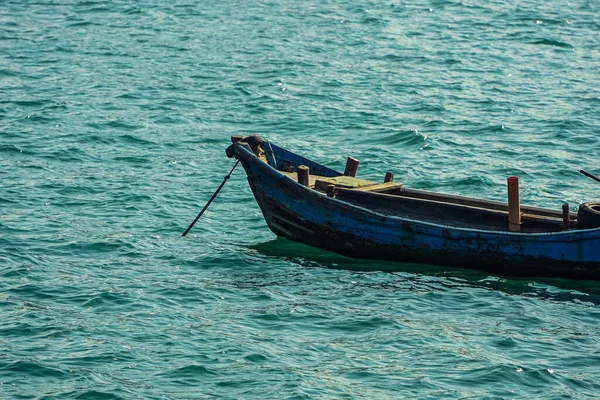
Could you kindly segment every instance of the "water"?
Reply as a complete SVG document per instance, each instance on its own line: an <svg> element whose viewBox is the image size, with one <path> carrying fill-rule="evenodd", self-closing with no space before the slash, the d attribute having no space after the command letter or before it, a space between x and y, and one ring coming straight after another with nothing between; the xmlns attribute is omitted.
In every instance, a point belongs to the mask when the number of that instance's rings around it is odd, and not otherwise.
<svg viewBox="0 0 600 400"><path fill-rule="evenodd" d="M0 10L0 399L395 398L596 398L600 392L599 283L551 279L515 279L460 269L351 260L276 238L266 226L241 171L237 172L187 239L179 237L233 165L223 154L230 135L258 134L340 170L349 154L361 160L358 176L380 180L388 170L407 186L503 200L507 175L520 175L522 202L559 209L566 200L574 211L580 201L598 200L599 184L576 173L580 167L599 173L600 42L599 5L594 1L398 1L388 2L281 0L248 2L138 1L2 1Z"/></svg>

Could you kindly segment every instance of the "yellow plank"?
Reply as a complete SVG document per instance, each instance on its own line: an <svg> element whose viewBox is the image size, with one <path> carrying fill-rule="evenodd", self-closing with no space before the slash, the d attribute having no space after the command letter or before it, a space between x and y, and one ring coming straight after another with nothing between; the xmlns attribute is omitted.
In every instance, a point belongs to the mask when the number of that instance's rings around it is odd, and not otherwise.
<svg viewBox="0 0 600 400"><path fill-rule="evenodd" d="M372 185L359 187L354 189L355 190L361 191L378 192L383 192L395 189L398 189L402 187L402 184L397 182L384 182L386 183L381 183Z"/></svg>
<svg viewBox="0 0 600 400"><path fill-rule="evenodd" d="M377 182L370 181L353 177L347 176L341 176L335 177L321 177L315 181L315 188L318 190L326 191L329 185L335 185L336 187L351 188L358 188L377 184Z"/></svg>
<svg viewBox="0 0 600 400"><path fill-rule="evenodd" d="M401 188L403 184L396 182L379 183L363 179L341 175L336 177L326 177L311 174L309 177L309 187L321 191L326 192L329 185L334 185L338 187L363 191L380 192ZM278 171L296 181L297 181L297 172Z"/></svg>

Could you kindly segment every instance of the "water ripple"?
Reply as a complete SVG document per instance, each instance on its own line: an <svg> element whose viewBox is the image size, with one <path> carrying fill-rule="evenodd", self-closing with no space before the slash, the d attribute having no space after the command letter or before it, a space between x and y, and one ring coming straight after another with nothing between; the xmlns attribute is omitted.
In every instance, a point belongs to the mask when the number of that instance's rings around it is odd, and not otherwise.
<svg viewBox="0 0 600 400"><path fill-rule="evenodd" d="M1 59L0 140L0 336L0 398L88 399L273 398L595 398L600 391L597 323L600 289L597 283L552 279L517 279L440 266L353 260L274 237L266 226L242 172L237 170L200 222L184 240L179 237L233 165L223 154L230 135L259 134L340 170L349 154L361 160L359 175L379 180L387 170L407 186L505 200L505 176L520 174L522 202L558 209L565 200L574 209L598 192L597 183L580 176L578 168L594 169L600 156L598 104L599 26L594 2L475 2L463 0L376 4L324 1L217 2L198 4L144 0L138 3L69 0L61 2L5 2L0 20Z"/></svg>

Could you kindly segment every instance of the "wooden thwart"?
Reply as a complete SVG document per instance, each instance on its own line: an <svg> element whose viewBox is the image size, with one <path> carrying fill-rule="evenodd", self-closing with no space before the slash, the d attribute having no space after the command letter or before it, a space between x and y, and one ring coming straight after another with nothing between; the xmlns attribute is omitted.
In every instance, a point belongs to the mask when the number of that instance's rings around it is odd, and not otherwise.
<svg viewBox="0 0 600 400"><path fill-rule="evenodd" d="M402 187L402 184L397 182L385 182L383 183L378 183L380 184L375 183L372 185L365 186L354 188L352 189L359 191L380 192L384 192L389 191L394 189L398 189Z"/></svg>
<svg viewBox="0 0 600 400"><path fill-rule="evenodd" d="M336 177L320 177L316 180L315 185L315 190L326 191L328 185L335 185L336 187L351 188L357 188L369 186L377 184L376 182L349 176L340 176Z"/></svg>
<svg viewBox="0 0 600 400"><path fill-rule="evenodd" d="M330 185L332 185L336 188L342 188L359 190L364 191L381 192L399 188L401 188L403 184L396 182L391 182L379 183L363 179L347 176L327 177L310 174L308 178L308 187L309 187L322 192L327 192ZM296 181L298 181L298 176L297 172L278 171Z"/></svg>

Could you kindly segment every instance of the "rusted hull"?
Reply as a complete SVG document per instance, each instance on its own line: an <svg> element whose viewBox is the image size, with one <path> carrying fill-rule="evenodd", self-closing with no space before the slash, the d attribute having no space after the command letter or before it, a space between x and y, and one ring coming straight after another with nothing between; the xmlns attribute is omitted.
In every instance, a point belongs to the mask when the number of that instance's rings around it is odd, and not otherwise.
<svg viewBox="0 0 600 400"><path fill-rule="evenodd" d="M379 214L334 198L330 198L299 184L261 161L250 152L238 147L238 155L246 171L251 188L270 229L277 235L341 254L359 258L392 260L402 262L428 263L473 268L511 275L557 276L575 278L600 279L600 229L538 234L526 234L458 228Z"/></svg>

